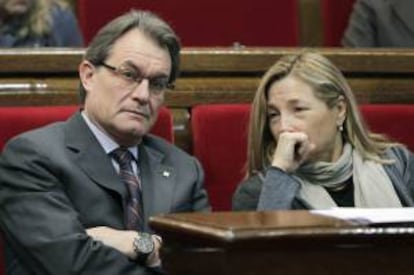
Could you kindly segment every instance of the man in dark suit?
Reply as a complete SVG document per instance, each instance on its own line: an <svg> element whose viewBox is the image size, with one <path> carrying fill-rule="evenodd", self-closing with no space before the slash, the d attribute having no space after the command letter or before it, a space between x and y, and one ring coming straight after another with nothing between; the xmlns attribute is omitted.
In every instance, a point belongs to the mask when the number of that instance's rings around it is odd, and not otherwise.
<svg viewBox="0 0 414 275"><path fill-rule="evenodd" d="M180 46L178 39L171 28L163 21L152 13L140 11L132 11L107 24L92 41L79 67L82 109L66 121L22 134L8 143L0 158L0 221L7 243L7 274L109 274L152 274L160 271L159 249L162 244L161 237L153 235L148 225L149 217L161 213L206 211L210 209L206 192L203 186L203 172L198 161L176 147L148 133L156 118L164 99L164 92L177 76ZM117 155L116 151L122 151L124 158Z"/></svg>
<svg viewBox="0 0 414 275"><path fill-rule="evenodd" d="M357 0L354 5L353 11L350 17L348 26L345 32L342 42L344 46L353 47L414 47L414 18L412 14L414 9L414 1L410 0Z"/></svg>

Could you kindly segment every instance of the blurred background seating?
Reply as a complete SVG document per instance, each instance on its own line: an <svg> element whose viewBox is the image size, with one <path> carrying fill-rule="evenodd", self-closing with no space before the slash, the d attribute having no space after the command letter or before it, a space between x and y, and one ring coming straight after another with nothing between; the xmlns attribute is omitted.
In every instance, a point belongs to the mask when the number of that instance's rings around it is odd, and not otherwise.
<svg viewBox="0 0 414 275"><path fill-rule="evenodd" d="M298 46L299 21L298 14L298 0L290 0L276 1L271 0L243 1L201 0L196 1L188 0L175 1L171 0L159 1L144 0L140 1L125 0L111 1L89 0L78 0L77 5L79 21L85 38L85 42L89 42L98 29L111 19L132 8L150 10L158 14L169 22L179 35L184 46L276 46Z"/></svg>

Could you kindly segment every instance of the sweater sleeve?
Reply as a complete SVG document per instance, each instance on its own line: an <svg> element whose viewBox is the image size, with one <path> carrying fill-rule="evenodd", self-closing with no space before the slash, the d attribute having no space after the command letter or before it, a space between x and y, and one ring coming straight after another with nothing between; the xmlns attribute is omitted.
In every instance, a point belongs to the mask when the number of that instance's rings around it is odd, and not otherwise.
<svg viewBox="0 0 414 275"><path fill-rule="evenodd" d="M269 210L286 209L303 208L303 206L298 207L298 203L295 199L299 189L299 183L289 174L277 168L272 167L265 170L263 174L256 175L242 182L238 187L233 197L232 209L236 211L259 210Z"/></svg>
<svg viewBox="0 0 414 275"><path fill-rule="evenodd" d="M289 174L277 168L271 167L266 170L263 185L260 195L257 209L260 210L282 210L293 209L294 200L299 190L299 183Z"/></svg>
<svg viewBox="0 0 414 275"><path fill-rule="evenodd" d="M414 154L407 149L399 146L395 146L388 151L387 154L388 157L397 161L391 165L385 165L384 167L391 179L395 187L398 194L404 205L409 206L414 206Z"/></svg>

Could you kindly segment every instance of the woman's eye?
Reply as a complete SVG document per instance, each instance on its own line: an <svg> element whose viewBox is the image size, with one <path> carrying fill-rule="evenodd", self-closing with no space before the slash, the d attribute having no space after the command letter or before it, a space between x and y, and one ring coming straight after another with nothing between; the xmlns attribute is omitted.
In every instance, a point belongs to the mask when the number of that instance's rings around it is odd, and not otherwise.
<svg viewBox="0 0 414 275"><path fill-rule="evenodd" d="M299 112L307 110L307 108L303 107L295 107L295 111Z"/></svg>
<svg viewBox="0 0 414 275"><path fill-rule="evenodd" d="M279 114L275 112L270 112L272 113L268 113L268 118L271 119L277 118L279 115Z"/></svg>

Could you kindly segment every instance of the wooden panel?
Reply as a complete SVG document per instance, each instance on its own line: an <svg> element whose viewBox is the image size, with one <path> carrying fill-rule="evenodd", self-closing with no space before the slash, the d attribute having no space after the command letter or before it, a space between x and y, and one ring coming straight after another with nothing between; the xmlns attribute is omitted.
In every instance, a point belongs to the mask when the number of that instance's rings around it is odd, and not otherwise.
<svg viewBox="0 0 414 275"><path fill-rule="evenodd" d="M75 77L78 75L77 68L82 58L84 51L83 49L59 48L20 49L15 48L11 49L0 49L0 75L39 75L43 74L54 75L60 75L65 74Z"/></svg>
<svg viewBox="0 0 414 275"><path fill-rule="evenodd" d="M29 80L25 81L19 80L9 82L3 81L0 85L0 106L15 105L49 105L73 104L78 102L78 93L77 89L78 81L74 79L67 82L61 82L55 79L48 79L40 81ZM166 105L173 108L189 108L194 105L208 103L249 103L254 98L256 80L238 82L229 78L227 84L236 82L235 86L240 85L239 89L232 89L224 90L219 88L212 90L208 90L205 86L201 85L198 90L197 86L193 86L195 90L180 90L168 92L166 96ZM414 103L414 78L402 79L373 78L369 79L349 78L350 84L354 91L359 103Z"/></svg>
<svg viewBox="0 0 414 275"><path fill-rule="evenodd" d="M304 49L298 48L248 48L240 50L231 50L223 48L209 49L198 48L196 49L188 48L183 51L182 58L182 72L183 76L190 73L204 73L212 72L224 74L229 73L233 75L237 73L246 75L261 74L283 55L301 52ZM389 49L385 48L377 49L355 49L333 48L314 48L313 50L320 52L329 58L345 73L414 73L414 53L413 49Z"/></svg>
<svg viewBox="0 0 414 275"><path fill-rule="evenodd" d="M254 75L259 76L277 60L283 55L301 52L302 48L245 48L237 50L230 48L185 48L182 52L182 60L181 73L183 77L190 75L211 75L218 76L229 75L250 76ZM82 49L64 49L42 48L37 50L23 49L0 49L0 75L20 75L43 74L60 75L64 74L77 77L77 68L84 52ZM355 49L333 48L313 48L317 51L327 56L345 73L389 73L414 73L414 49L408 49L385 48L377 49Z"/></svg>
<svg viewBox="0 0 414 275"><path fill-rule="evenodd" d="M350 78L349 82L359 103L391 103L414 104L414 78L387 78L375 77L367 79L361 78Z"/></svg>
<svg viewBox="0 0 414 275"><path fill-rule="evenodd" d="M299 4L300 36L300 43L302 46L313 47L322 46L323 42L323 34L320 5L320 0L299 0Z"/></svg>
<svg viewBox="0 0 414 275"><path fill-rule="evenodd" d="M167 92L166 99L166 106L174 109L176 133L176 143L186 151L191 151L191 132L188 124L191 107L198 104L213 103L248 103L252 100L262 74L282 55L300 52L301 48L246 48L237 50L230 48L185 48L182 52L181 77L176 81L176 90ZM0 106L15 105L57 105L74 104L78 102L78 88L79 82L77 69L84 53L84 49L62 49L45 48L36 50L26 49L0 49ZM317 50L328 57L344 72L360 103L414 103L414 49L356 49L322 48Z"/></svg>

